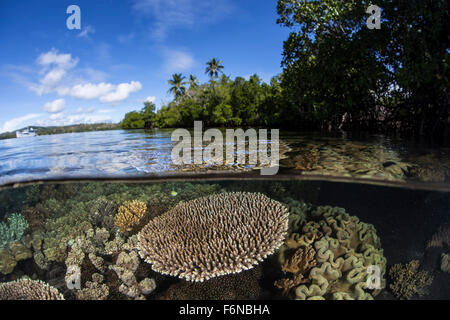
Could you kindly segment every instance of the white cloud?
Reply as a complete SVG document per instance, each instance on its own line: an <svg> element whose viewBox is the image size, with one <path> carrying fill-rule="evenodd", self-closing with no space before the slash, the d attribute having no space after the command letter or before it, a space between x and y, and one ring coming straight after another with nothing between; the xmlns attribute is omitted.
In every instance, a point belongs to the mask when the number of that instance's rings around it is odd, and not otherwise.
<svg viewBox="0 0 450 320"><path fill-rule="evenodd" d="M41 114L27 114L27 115L9 120L4 123L2 129L1 127L0 132L7 132L12 131L18 129L23 126L24 122L25 122L29 120L37 118L41 116Z"/></svg>
<svg viewBox="0 0 450 320"><path fill-rule="evenodd" d="M87 26L83 28L83 29L77 36L77 37L81 37L88 38L90 33L92 34L95 33L95 29L92 26L88 25Z"/></svg>
<svg viewBox="0 0 450 320"><path fill-rule="evenodd" d="M93 107L89 108L86 108L80 107L78 108L77 108L75 112L74 113L74 114L91 113L95 112L95 109Z"/></svg>
<svg viewBox="0 0 450 320"><path fill-rule="evenodd" d="M228 0L138 0L134 0L133 8L137 14L151 19L152 23L151 33L156 40L163 40L167 35L170 30L179 27L190 27L213 23L218 21L231 13L233 8Z"/></svg>
<svg viewBox="0 0 450 320"><path fill-rule="evenodd" d="M144 104L146 102L154 103L156 101L156 97L152 96L149 96L143 100Z"/></svg>
<svg viewBox="0 0 450 320"><path fill-rule="evenodd" d="M47 67L53 65L55 65L60 68L65 69L69 69L75 67L78 62L77 58L73 59L71 55L72 54L59 54L57 50L52 48L49 52L41 54L37 59L37 63L42 66Z"/></svg>
<svg viewBox="0 0 450 320"><path fill-rule="evenodd" d="M128 98L128 97L131 93L139 91L142 87L141 83L138 81L133 81L129 83L122 83L117 86L114 91L107 94L103 96L98 99L102 102L113 103L122 101Z"/></svg>
<svg viewBox="0 0 450 320"><path fill-rule="evenodd" d="M98 110L98 113L101 114L110 113L114 111L115 110L109 109L102 109Z"/></svg>
<svg viewBox="0 0 450 320"><path fill-rule="evenodd" d="M43 75L39 81L39 84L33 84L29 85L30 89L40 95L51 92L55 91L59 92L64 91L64 88L61 88L62 84L61 83L63 79L66 75L67 71L75 67L78 63L78 58L72 58L71 54L61 54L55 49L53 49L48 52L41 54L37 59L37 64L42 67L40 74Z"/></svg>
<svg viewBox="0 0 450 320"><path fill-rule="evenodd" d="M96 99L101 97L105 95L114 90L114 86L111 84L101 82L103 83L95 84L91 83L81 84L73 86L69 94L73 97L80 99Z"/></svg>
<svg viewBox="0 0 450 320"><path fill-rule="evenodd" d="M189 53L185 51L181 50L175 50L165 49L166 62L165 67L167 73L186 71L193 67L195 63L193 56Z"/></svg>
<svg viewBox="0 0 450 320"><path fill-rule="evenodd" d="M64 110L66 105L64 99L57 99L44 105L44 110L50 113L58 113Z"/></svg>

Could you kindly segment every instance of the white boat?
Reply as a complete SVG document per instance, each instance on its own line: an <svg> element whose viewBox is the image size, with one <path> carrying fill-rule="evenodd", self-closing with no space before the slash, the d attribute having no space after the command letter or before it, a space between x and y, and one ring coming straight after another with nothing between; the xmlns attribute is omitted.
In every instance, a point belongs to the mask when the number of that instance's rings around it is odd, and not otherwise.
<svg viewBox="0 0 450 320"><path fill-rule="evenodd" d="M32 128L27 128L21 131L16 131L16 137L18 138L33 137L37 135L35 130Z"/></svg>

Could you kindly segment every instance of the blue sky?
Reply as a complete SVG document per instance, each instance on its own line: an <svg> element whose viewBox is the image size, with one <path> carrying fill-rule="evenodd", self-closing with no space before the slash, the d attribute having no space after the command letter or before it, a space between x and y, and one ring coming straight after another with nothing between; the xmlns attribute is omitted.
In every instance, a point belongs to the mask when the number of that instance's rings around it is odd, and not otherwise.
<svg viewBox="0 0 450 320"><path fill-rule="evenodd" d="M276 0L73 0L69 1L59 0L1 0L0 5L0 132L10 131L30 125L60 125L109 121L119 122L126 112L140 109L146 99L156 102L157 107L171 100L167 82L172 73L195 74L202 82L207 80L205 73L205 63L215 56L223 61L225 73L233 78L237 76L247 77L256 72L264 81L281 72L280 62L283 42L290 31L276 24ZM81 30L70 30L66 27L67 7L74 4L81 8Z"/></svg>

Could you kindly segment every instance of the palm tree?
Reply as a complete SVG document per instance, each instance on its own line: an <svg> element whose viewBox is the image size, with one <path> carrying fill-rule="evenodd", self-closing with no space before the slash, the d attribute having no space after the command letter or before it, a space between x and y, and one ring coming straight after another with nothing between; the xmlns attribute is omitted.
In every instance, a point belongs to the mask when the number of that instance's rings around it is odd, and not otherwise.
<svg viewBox="0 0 450 320"><path fill-rule="evenodd" d="M193 75L190 75L189 79L188 83L189 81L190 88L194 88L198 86L198 82L199 82L197 78Z"/></svg>
<svg viewBox="0 0 450 320"><path fill-rule="evenodd" d="M183 95L186 91L186 87L184 85L186 84L185 79L185 78L181 73L177 73L172 75L172 79L168 80L168 85L169 83L172 87L168 90L174 95L175 99L176 99Z"/></svg>
<svg viewBox="0 0 450 320"><path fill-rule="evenodd" d="M217 78L219 74L219 73L223 73L222 70L224 67L224 66L220 64L223 62L215 58L213 58L213 59L207 62L207 67L205 73L209 75L212 78Z"/></svg>

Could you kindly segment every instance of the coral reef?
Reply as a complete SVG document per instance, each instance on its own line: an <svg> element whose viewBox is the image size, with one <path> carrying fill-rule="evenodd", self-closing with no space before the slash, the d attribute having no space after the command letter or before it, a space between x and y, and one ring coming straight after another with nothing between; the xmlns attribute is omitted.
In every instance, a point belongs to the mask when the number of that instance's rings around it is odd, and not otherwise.
<svg viewBox="0 0 450 320"><path fill-rule="evenodd" d="M23 244L19 241L15 241L17 242L10 243L7 248L0 249L0 273L4 274L8 274L12 272L19 261L28 259L32 257L32 253L30 249L29 249Z"/></svg>
<svg viewBox="0 0 450 320"><path fill-rule="evenodd" d="M120 206L117 215L115 216L114 223L119 229L123 233L132 232L136 228L137 228L143 219L146 213L147 209L147 205L143 202L136 200L133 201L125 202L124 205Z"/></svg>
<svg viewBox="0 0 450 320"><path fill-rule="evenodd" d="M14 213L8 217L6 222L0 222L0 249L7 247L10 243L21 240L25 232L29 225L25 218L20 214Z"/></svg>
<svg viewBox="0 0 450 320"><path fill-rule="evenodd" d="M152 264L152 269L163 274L173 275L191 281L203 281L215 277L250 269L275 251L283 242L288 226L288 214L286 208L280 203L261 194L255 193L225 193L179 203L175 208L152 220L138 234L140 256L147 262Z"/></svg>
<svg viewBox="0 0 450 320"><path fill-rule="evenodd" d="M428 242L427 247L428 248L435 247L439 247L450 246L450 228L445 228L441 227L432 237L430 241Z"/></svg>
<svg viewBox="0 0 450 320"><path fill-rule="evenodd" d="M293 255L284 262L282 266L282 271L286 273L291 273L293 274L292 278L287 278L279 280L275 282L275 286L283 290L283 294L287 295L291 289L309 281L303 277L309 272L310 268L311 269L317 265L317 261L315 259L316 251L311 247L303 247L296 250Z"/></svg>
<svg viewBox="0 0 450 320"><path fill-rule="evenodd" d="M106 199L106 197L102 196L98 198L89 202L89 216L90 222L93 226L100 227L104 228L111 231L114 227L114 216L117 211L117 207L115 203L111 201Z"/></svg>
<svg viewBox="0 0 450 320"><path fill-rule="evenodd" d="M450 254L444 254L444 252L441 256L441 271L445 272L450 273Z"/></svg>
<svg viewBox="0 0 450 320"><path fill-rule="evenodd" d="M408 263L404 265L400 264L396 264L391 267L389 271L389 275L392 281L389 287L397 298L404 299L409 299L416 294L423 295L425 294L424 288L432 284L433 277L429 275L427 271L418 271L419 265L419 260L413 260Z"/></svg>
<svg viewBox="0 0 450 320"><path fill-rule="evenodd" d="M385 285L384 277L386 266L386 262L380 242L373 225L362 223L356 216L351 216L342 208L326 206L314 207L310 205L300 204L290 217L289 234L279 252L278 257L283 271L291 276L274 282L276 286L283 289L283 293L297 299L372 299ZM379 267L380 273L380 288L367 288L366 283L369 276L366 269L372 265ZM291 201L291 207L295 204Z"/></svg>
<svg viewBox="0 0 450 320"><path fill-rule="evenodd" d="M59 293L57 289L41 281L36 281L29 279L21 279L15 281L4 283L0 283L0 300L64 300L64 297Z"/></svg>
<svg viewBox="0 0 450 320"><path fill-rule="evenodd" d="M115 271L122 282L118 291L130 298L137 299L144 299L143 295L149 294L156 288L156 284L154 279L147 278L138 283L136 279L135 274L140 262L138 255L135 251L128 252L122 251L117 257L116 264L109 266L110 269Z"/></svg>
<svg viewBox="0 0 450 320"><path fill-rule="evenodd" d="M247 270L237 274L232 274L214 278L204 282L191 282L183 280L171 286L160 298L163 300L255 300L261 298L262 292L260 281L262 274L262 269L260 265L250 270Z"/></svg>
<svg viewBox="0 0 450 320"><path fill-rule="evenodd" d="M106 300L109 295L109 287L103 283L104 278L101 274L95 273L92 276L92 281L87 281L85 287L85 288L76 291L76 296L77 300Z"/></svg>

